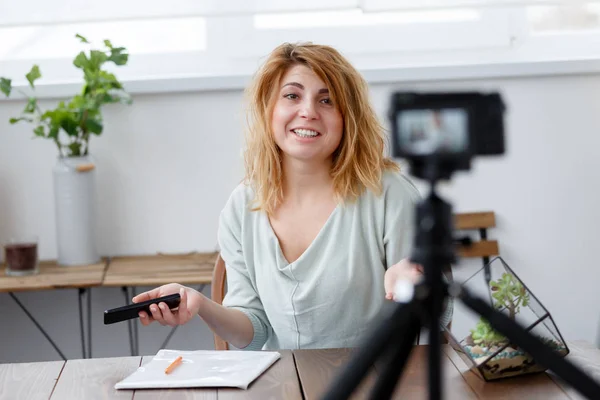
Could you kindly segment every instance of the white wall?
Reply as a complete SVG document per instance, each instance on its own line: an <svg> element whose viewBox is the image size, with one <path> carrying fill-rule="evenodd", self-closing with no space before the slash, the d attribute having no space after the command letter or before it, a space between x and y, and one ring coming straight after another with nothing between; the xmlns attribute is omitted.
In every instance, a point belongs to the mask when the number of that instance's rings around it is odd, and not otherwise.
<svg viewBox="0 0 600 400"><path fill-rule="evenodd" d="M495 210L499 226L490 235L500 241L501 254L551 312L566 339L583 339L596 342L600 313L600 295L596 289L600 271L597 267L594 238L600 222L600 194L593 179L600 165L597 153L600 143L596 128L600 126L600 75L448 82L411 83L409 88L439 90L444 88L501 90L507 105L507 155L497 159L476 159L470 172L457 174L442 190L458 211ZM107 108L105 135L92 141L92 150L98 162L99 248L104 256L164 252L210 251L215 248L218 212L243 174L241 156L243 115L240 90L135 96L133 106ZM57 153L50 141L32 140L29 126L11 126L4 123L0 133L0 240L18 232L35 232L41 236L41 258L55 258L53 200L51 171ZM71 359L81 356L75 291L50 291L19 294ZM0 294L0 362L49 360L59 358L6 294ZM128 355L126 324L102 326L100 312L123 301L118 289L93 289L94 357ZM171 343L172 348L212 348L212 336L198 319L192 325L179 328ZM153 354L168 332L168 328L140 328L142 354ZM392 89L409 87L401 84L374 84L371 92L378 112L384 117ZM21 102L0 102L0 122L20 112ZM454 269L459 279L472 273L480 262L468 262ZM458 315L454 327L459 332L468 328ZM43 107L54 102L44 101Z"/></svg>

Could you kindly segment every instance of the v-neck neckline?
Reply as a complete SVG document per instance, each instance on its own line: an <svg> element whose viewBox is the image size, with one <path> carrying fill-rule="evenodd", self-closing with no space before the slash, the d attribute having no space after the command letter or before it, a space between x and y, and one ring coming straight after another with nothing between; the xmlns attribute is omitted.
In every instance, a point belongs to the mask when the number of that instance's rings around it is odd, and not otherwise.
<svg viewBox="0 0 600 400"><path fill-rule="evenodd" d="M267 213L263 213L263 217L267 225L269 232L276 244L278 260L279 261L284 264L285 267L300 262L304 258L306 258L308 253L310 253L313 248L320 239L331 224L334 217L338 212L338 210L342 205L338 203L332 211L322 226L317 234L306 249L302 253L297 259L292 262L288 261L283 252L279 239L273 228L272 224Z"/></svg>

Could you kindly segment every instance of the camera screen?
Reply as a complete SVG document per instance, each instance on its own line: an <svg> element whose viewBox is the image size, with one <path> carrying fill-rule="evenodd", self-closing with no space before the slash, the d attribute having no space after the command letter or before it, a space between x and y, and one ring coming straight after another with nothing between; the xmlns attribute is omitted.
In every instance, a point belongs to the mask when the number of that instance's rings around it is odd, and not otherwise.
<svg viewBox="0 0 600 400"><path fill-rule="evenodd" d="M397 115L398 143L403 153L414 155L426 155L440 153L461 153L468 150L468 135L469 131L467 110L459 108L447 108L445 109L414 109L404 110Z"/></svg>

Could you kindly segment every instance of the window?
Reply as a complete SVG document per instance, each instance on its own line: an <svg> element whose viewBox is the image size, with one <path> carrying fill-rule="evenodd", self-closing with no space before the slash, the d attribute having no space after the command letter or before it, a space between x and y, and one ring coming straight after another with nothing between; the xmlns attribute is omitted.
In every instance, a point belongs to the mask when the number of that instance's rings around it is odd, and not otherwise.
<svg viewBox="0 0 600 400"><path fill-rule="evenodd" d="M0 75L12 77L17 85L25 83L24 75L34 62L39 64L43 75L40 84L80 82L80 72L71 65L77 52L86 48L74 37L78 32L98 45L106 38L130 51L130 63L117 71L119 79L126 81L161 79L165 81L182 77L221 77L250 75L272 48L284 41L311 41L335 46L362 70L417 68L425 66L473 66L587 59L597 57L600 49L600 1L532 0L315 0L290 1L270 0L179 0L172 2L161 0L105 0L101 2L86 0L24 0L16 2L0 0Z"/></svg>

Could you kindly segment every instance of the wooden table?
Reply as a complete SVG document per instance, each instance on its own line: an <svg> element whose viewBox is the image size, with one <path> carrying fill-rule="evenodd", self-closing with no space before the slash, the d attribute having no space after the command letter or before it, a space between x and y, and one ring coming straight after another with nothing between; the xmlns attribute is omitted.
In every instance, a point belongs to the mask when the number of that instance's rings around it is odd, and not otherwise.
<svg viewBox="0 0 600 400"><path fill-rule="evenodd" d="M15 277L5 275L5 265L0 269L0 292L7 292L46 338L61 357L66 360L63 353L31 313L18 299L15 292L63 289L77 289L79 294L78 299L82 346L82 358L91 358L92 350L91 319L91 287L122 287L127 305L135 293L135 288L141 286L157 286L172 282L176 282L188 285L200 285L200 290L207 284L211 283L217 253L194 253L185 254L134 256L107 258L98 264L77 266L60 266L54 261L41 261L38 275ZM129 330L131 355L138 355L137 324L129 320ZM87 341L84 326L83 297L87 293ZM164 348L177 328L173 329L160 347Z"/></svg>
<svg viewBox="0 0 600 400"><path fill-rule="evenodd" d="M347 361L352 351L347 349L281 351L282 358L249 386L248 390L226 389L116 390L113 385L150 360L152 356L78 360L15 364L0 364L0 400L27 399L174 399L273 399L308 400L320 398L327 389L334 376ZM450 347L445 344L443 357L445 398L451 400L488 399L525 399L529 400L578 399L582 398L550 373L542 373L492 382L485 382L467 369ZM400 383L395 392L394 399L428 399L426 346L415 346ZM568 357L597 379L600 379L600 351L583 342L569 342L572 352ZM355 394L354 398L366 398L378 374L378 370L374 370Z"/></svg>
<svg viewBox="0 0 600 400"><path fill-rule="evenodd" d="M38 274L18 277L5 275L5 265L0 270L0 292L7 292L10 296L37 327L62 358L67 359L62 352L31 313L19 300L15 294L17 292L62 289L78 289L78 296L82 349L82 358L91 357L91 288L101 286L107 266L107 259L99 263L85 266L60 266L54 261L44 261L40 262ZM84 327L84 316L82 302L82 297L87 293L87 326L88 330L87 353Z"/></svg>
<svg viewBox="0 0 600 400"><path fill-rule="evenodd" d="M195 253L171 255L160 254L148 256L131 256L111 258L102 285L109 287L146 286L155 286L172 282L176 282L187 285L192 284L210 284L217 255L215 251L214 253Z"/></svg>
<svg viewBox="0 0 600 400"><path fill-rule="evenodd" d="M121 287L124 295L125 304L129 304L136 293L136 287L143 286L150 286L154 287L174 282L186 285L199 285L198 290L202 290L206 284L211 284L213 271L218 253L200 253L194 252L187 254L175 254L171 255L161 254L146 256L134 256L114 257L110 261L101 286L108 287ZM139 355L139 346L137 324L135 320L128 320L128 327L131 355ZM177 329L177 325L171 331L159 348L164 348Z"/></svg>

